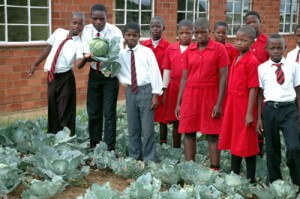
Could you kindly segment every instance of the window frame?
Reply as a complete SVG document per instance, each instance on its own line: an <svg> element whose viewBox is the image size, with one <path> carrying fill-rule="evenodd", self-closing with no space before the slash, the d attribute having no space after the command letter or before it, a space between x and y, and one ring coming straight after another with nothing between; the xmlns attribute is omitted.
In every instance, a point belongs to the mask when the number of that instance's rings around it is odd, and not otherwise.
<svg viewBox="0 0 300 199"><path fill-rule="evenodd" d="M37 6L30 6L31 0L27 0L27 4L26 6L14 5L7 5L8 0L4 0L4 4L0 4L0 6L4 6L4 23L0 23L0 25L5 27L4 33L5 41L0 41L0 45L3 46L18 46L31 45L36 46L43 45L47 44L46 40L39 40L33 41L31 40L31 36L32 30L31 32L31 27L40 26L48 26L49 36L51 35L52 31L52 17L51 12L52 14L51 0L48 0L48 5L47 7ZM7 7L8 8L27 8L28 12L28 20L27 18L28 23L26 24L22 24L8 23ZM18 26L27 26L28 30L28 41L8 41L8 27L9 25ZM48 9L48 13L49 17L48 20L48 24L31 24L31 8Z"/></svg>
<svg viewBox="0 0 300 199"><path fill-rule="evenodd" d="M193 0L194 4L193 5L193 10L191 11L187 10L188 6L188 0L185 0L185 9L184 11L178 10L178 7L177 10L177 22L178 20L178 13L184 13L185 15L185 19L187 19L187 17L188 13L192 13L193 14L193 18L192 22L193 24L198 17L199 15L200 14L204 12L199 12L199 4L198 2L202 0ZM206 19L209 20L210 14L210 0L206 0L207 4L207 6ZM177 2L178 4L178 1ZM178 26L178 23L177 24Z"/></svg>
<svg viewBox="0 0 300 199"><path fill-rule="evenodd" d="M299 15L299 6L300 4L298 0L296 2L297 9L296 12L296 21L297 22L293 23L293 17L290 17L289 26L290 30L289 32L285 32L285 25L287 25L286 21L285 23L286 15L286 8L287 0L284 0L284 6L283 19L283 23L280 22L281 13L281 9L280 8L279 16L279 31L278 29L279 34L284 35L289 35L294 34L293 24L297 25L299 20L298 21ZM294 7L293 8L294 3L293 5L293 0L292 0L291 5L291 11L290 15L293 16L293 15L292 11ZM280 25L283 25L283 32L280 32ZM281 8L281 1L281 0L280 1L280 6Z"/></svg>
<svg viewBox="0 0 300 199"><path fill-rule="evenodd" d="M240 25L232 22L234 21L234 19L233 17L231 21L232 23L227 23L227 5L228 1L226 1L226 18L225 20L229 28L230 24L231 26L231 30L228 29L227 32L227 37L230 38L235 38L236 36L233 32L234 25ZM244 9L244 1L246 0L241 0L241 22L240 26L245 25L244 18L245 13L243 7ZM253 1L251 0L249 0L249 11L253 10L252 9L252 5ZM232 10L233 10L232 12L231 12L234 17L235 12L234 12L234 4L235 6L234 2L237 0L231 0L233 4Z"/></svg>
<svg viewBox="0 0 300 199"><path fill-rule="evenodd" d="M138 12L138 16L139 20L138 23L142 31L142 26L146 26L147 25L150 27L150 22L149 20L149 24L144 24L140 23L142 22L142 11L149 12L151 12L151 17L152 19L155 15L155 0L152 0L151 6L152 8L152 10L142 10L142 5L141 1L143 0L138 0L139 7L137 11L137 9L127 9L127 4L128 4L127 0L124 0L124 9L118 8L116 8L116 0L114 0L113 5L113 20L116 21L116 12L119 11L123 11L124 13L124 24L120 24L114 23L114 25L118 27L119 26L125 26L127 22L127 12ZM150 37L144 37L142 34L140 40L145 40Z"/></svg>

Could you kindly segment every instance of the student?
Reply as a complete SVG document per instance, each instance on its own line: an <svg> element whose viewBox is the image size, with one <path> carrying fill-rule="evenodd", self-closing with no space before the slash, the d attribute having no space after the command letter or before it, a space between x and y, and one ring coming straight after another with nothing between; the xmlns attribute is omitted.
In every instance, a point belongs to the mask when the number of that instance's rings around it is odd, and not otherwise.
<svg viewBox="0 0 300 199"><path fill-rule="evenodd" d="M87 61L91 61L88 84L87 99L88 124L90 139L90 147L93 148L102 140L103 122L104 117L104 141L108 146L108 150L115 150L116 130L116 109L119 87L119 82L117 77L105 77L100 70L101 62L96 62L90 58L84 60L85 62L81 64L81 68L85 63ZM91 22L93 23L85 26L82 33L82 38L84 53L90 55L89 46L92 39L97 37L111 39L114 37L120 37L120 47L121 45L123 36L121 31L116 26L112 25L107 22L107 12L105 6L101 4L94 4L91 9Z"/></svg>
<svg viewBox="0 0 300 199"><path fill-rule="evenodd" d="M245 21L246 25L249 25L256 30L256 36L255 41L252 45L250 49L254 55L260 63L263 63L268 60L269 56L267 53L265 49L266 47L267 36L265 35L260 31L261 21L259 13L255 11L248 11L245 16Z"/></svg>
<svg viewBox="0 0 300 199"><path fill-rule="evenodd" d="M220 135L219 148L221 150L230 150L231 156L231 169L234 173L239 174L241 162L244 157L246 159L247 177L251 183L255 183L256 156L259 151L258 142L258 138L255 126L257 111L256 97L259 84L257 70L259 63L251 51L249 50L255 38L255 30L251 27L246 25L239 28L236 34L236 40L235 44L239 53L234 60L229 72L229 77L227 95L227 99L222 128Z"/></svg>
<svg viewBox="0 0 300 199"><path fill-rule="evenodd" d="M218 21L214 26L214 30L213 32L215 41L222 43L224 45L229 58L230 62L228 66L228 72L229 70L234 58L235 58L238 53L239 55L239 53L233 45L227 42L226 43L227 36L227 32L228 26L226 22L224 21Z"/></svg>
<svg viewBox="0 0 300 199"><path fill-rule="evenodd" d="M79 34L81 33L85 21L84 14L79 12L72 13L72 18L70 24L70 30L59 28L48 38L46 47L28 71L29 76L33 76L36 69L41 62L47 57L44 67L44 71L49 73L47 78L48 86L48 133L56 134L59 131L66 127L70 128L71 136L75 135L76 100L76 93L75 78L72 70L75 59L82 58L82 43Z"/></svg>
<svg viewBox="0 0 300 199"><path fill-rule="evenodd" d="M189 20L181 20L178 25L178 35L179 41L176 43L168 47L165 54L164 60L162 66L164 69L163 83L164 93L164 104L163 108L164 116L165 120L173 123L173 147L180 148L181 144L181 134L178 133L178 120L175 115L174 111L176 107L176 102L178 95L180 82L182 74L183 68L183 61L186 50L190 44L192 39L193 23Z"/></svg>
<svg viewBox="0 0 300 199"><path fill-rule="evenodd" d="M288 53L287 56L287 58L288 60L297 61L295 62L300 63L300 47L299 49L300 43L300 24L298 24L295 29L294 32L294 37L296 41L297 45L296 48L295 48Z"/></svg>
<svg viewBox="0 0 300 199"><path fill-rule="evenodd" d="M208 21L203 18L198 18L194 24L194 33L197 43L190 45L185 55L184 64L184 69L182 75L175 113L178 119L180 118L179 127L179 132L184 134L184 149L186 160L195 160L196 146L196 132L199 131L204 134L206 134L209 147L209 156L212 170L213 169L219 170L220 152L218 149L218 139L222 123L222 105L226 86L227 72L227 67L229 63L229 59L224 46L218 42L216 42L209 38L210 26Z"/></svg>
<svg viewBox="0 0 300 199"><path fill-rule="evenodd" d="M266 49L270 57L270 59L258 67L258 71L260 87L258 97L258 112L257 131L261 133L264 132L266 143L266 147L267 165L270 183L278 179L282 179L280 168L281 160L281 153L280 136L279 132L281 130L287 146L287 165L289 168L291 178L293 183L300 186L300 159L299 126L299 119L298 114L300 111L300 106L297 107L295 103L300 104L300 69L298 65L295 61L286 59L283 56L286 46L284 39L281 35L276 33L270 35L267 41L267 45ZM262 110L260 105L264 100L265 104L263 111L263 121L261 115Z"/></svg>
<svg viewBox="0 0 300 199"><path fill-rule="evenodd" d="M157 107L158 103L158 95L162 94L162 80L158 65L154 54L151 49L148 48L139 44L140 34L140 28L138 24L134 22L130 22L125 25L124 30L124 38L127 46L126 49L122 50L119 56L119 61L121 65L121 69L118 75L118 77L121 83L127 86L125 91L126 101L126 107L128 123L129 139L129 156L137 160L156 161L156 147L154 125L154 111Z"/></svg>
<svg viewBox="0 0 300 199"><path fill-rule="evenodd" d="M252 45L250 49L250 50L260 63L263 63L269 59L269 56L267 52L266 53L266 48L267 36L265 35L260 31L261 21L259 13L255 11L248 11L245 16L245 23L255 29L256 33L256 37L255 41ZM257 154L260 155L262 158L263 154L263 148L264 138L263 134L260 134L258 140L259 138L259 144L260 152Z"/></svg>
<svg viewBox="0 0 300 199"><path fill-rule="evenodd" d="M163 73L163 70L162 65L163 61L166 51L167 48L170 44L162 35L165 28L163 19L159 16L156 16L150 20L150 32L151 38L141 43L143 45L150 48L154 53L158 63L160 69L161 75L162 77ZM158 101L159 99L159 103L157 108L155 111L154 120L155 122L159 122L160 126L160 144L165 143L167 143L167 122L164 118L163 107L162 100L163 96L159 96Z"/></svg>

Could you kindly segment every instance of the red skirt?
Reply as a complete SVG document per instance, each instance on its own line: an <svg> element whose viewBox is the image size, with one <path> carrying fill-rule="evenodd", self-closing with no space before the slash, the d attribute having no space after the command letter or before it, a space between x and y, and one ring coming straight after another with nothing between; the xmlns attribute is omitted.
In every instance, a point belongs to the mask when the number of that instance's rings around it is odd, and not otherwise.
<svg viewBox="0 0 300 199"><path fill-rule="evenodd" d="M167 124L167 122L164 117L164 104L162 104L163 97L162 95L158 97L158 106L155 111L154 117L154 121L157 122Z"/></svg>
<svg viewBox="0 0 300 199"><path fill-rule="evenodd" d="M221 130L223 116L215 119L211 118L213 109L217 101L218 95L218 86L208 87L188 87L186 86L184 91L181 105L180 110L179 133L187 133L200 132L204 134L208 134L212 135L215 134L219 134Z"/></svg>
<svg viewBox="0 0 300 199"><path fill-rule="evenodd" d="M228 93L225 112L224 117L223 124L220 136L219 144L218 148L221 150L230 150L231 154L242 157L249 157L258 154L259 150L258 143L258 137L255 126L256 126L257 106L254 107L253 115L256 121L248 128L245 124L245 118L247 110L248 102L248 95L240 96L235 96Z"/></svg>
<svg viewBox="0 0 300 199"><path fill-rule="evenodd" d="M178 121L175 115L175 111L177 100L178 95L179 91L180 81L171 80L166 91L166 97L164 105L164 112L165 120L171 123L177 121Z"/></svg>

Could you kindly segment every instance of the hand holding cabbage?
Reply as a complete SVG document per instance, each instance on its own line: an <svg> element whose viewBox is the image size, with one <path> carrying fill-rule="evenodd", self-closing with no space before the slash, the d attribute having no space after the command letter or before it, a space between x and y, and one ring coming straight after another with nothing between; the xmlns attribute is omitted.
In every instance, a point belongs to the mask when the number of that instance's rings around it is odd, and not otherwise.
<svg viewBox="0 0 300 199"><path fill-rule="evenodd" d="M119 45L120 41L120 37L113 37L112 39L102 38L93 38L89 46L92 57L95 61L101 62L100 66L101 68L101 72L105 75L103 76L109 77L109 76L113 77L117 76L118 72L120 71L121 65L117 61L120 50L120 46Z"/></svg>

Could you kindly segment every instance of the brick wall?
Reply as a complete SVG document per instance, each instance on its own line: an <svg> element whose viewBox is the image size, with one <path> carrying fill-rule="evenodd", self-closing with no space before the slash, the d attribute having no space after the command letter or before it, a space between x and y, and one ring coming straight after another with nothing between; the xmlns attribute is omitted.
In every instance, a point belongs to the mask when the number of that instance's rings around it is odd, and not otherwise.
<svg viewBox="0 0 300 199"><path fill-rule="evenodd" d="M47 106L47 98L46 75L43 71L43 63L40 65L33 78L28 78L27 74L27 70L38 56L45 46L20 46L10 47L0 46L0 113L33 109ZM52 0L52 29L53 31L59 27L69 28L69 20L73 11L83 11L86 15L87 23L89 23L89 14L91 5L98 3L102 3L106 5L108 12L108 21L111 22L112 16L112 11L114 6L112 0L63 0ZM279 18L280 0L267 0L263 1L257 0L253 0L252 9L257 11L261 14L262 22L262 32L268 34L275 32L279 29ZM172 42L176 42L177 4L177 0L170 0L166 1L160 0L155 0L155 14L164 17L166 29L164 33L166 39ZM88 73L89 67L86 66L81 70L74 69L75 73L77 92L77 103L84 103L86 99ZM210 9L210 22L212 28L216 21L225 20L226 8L226 0L211 0ZM296 46L293 35L286 35L287 52ZM124 89L122 86L119 98L124 99ZM233 44L233 39L228 40Z"/></svg>

